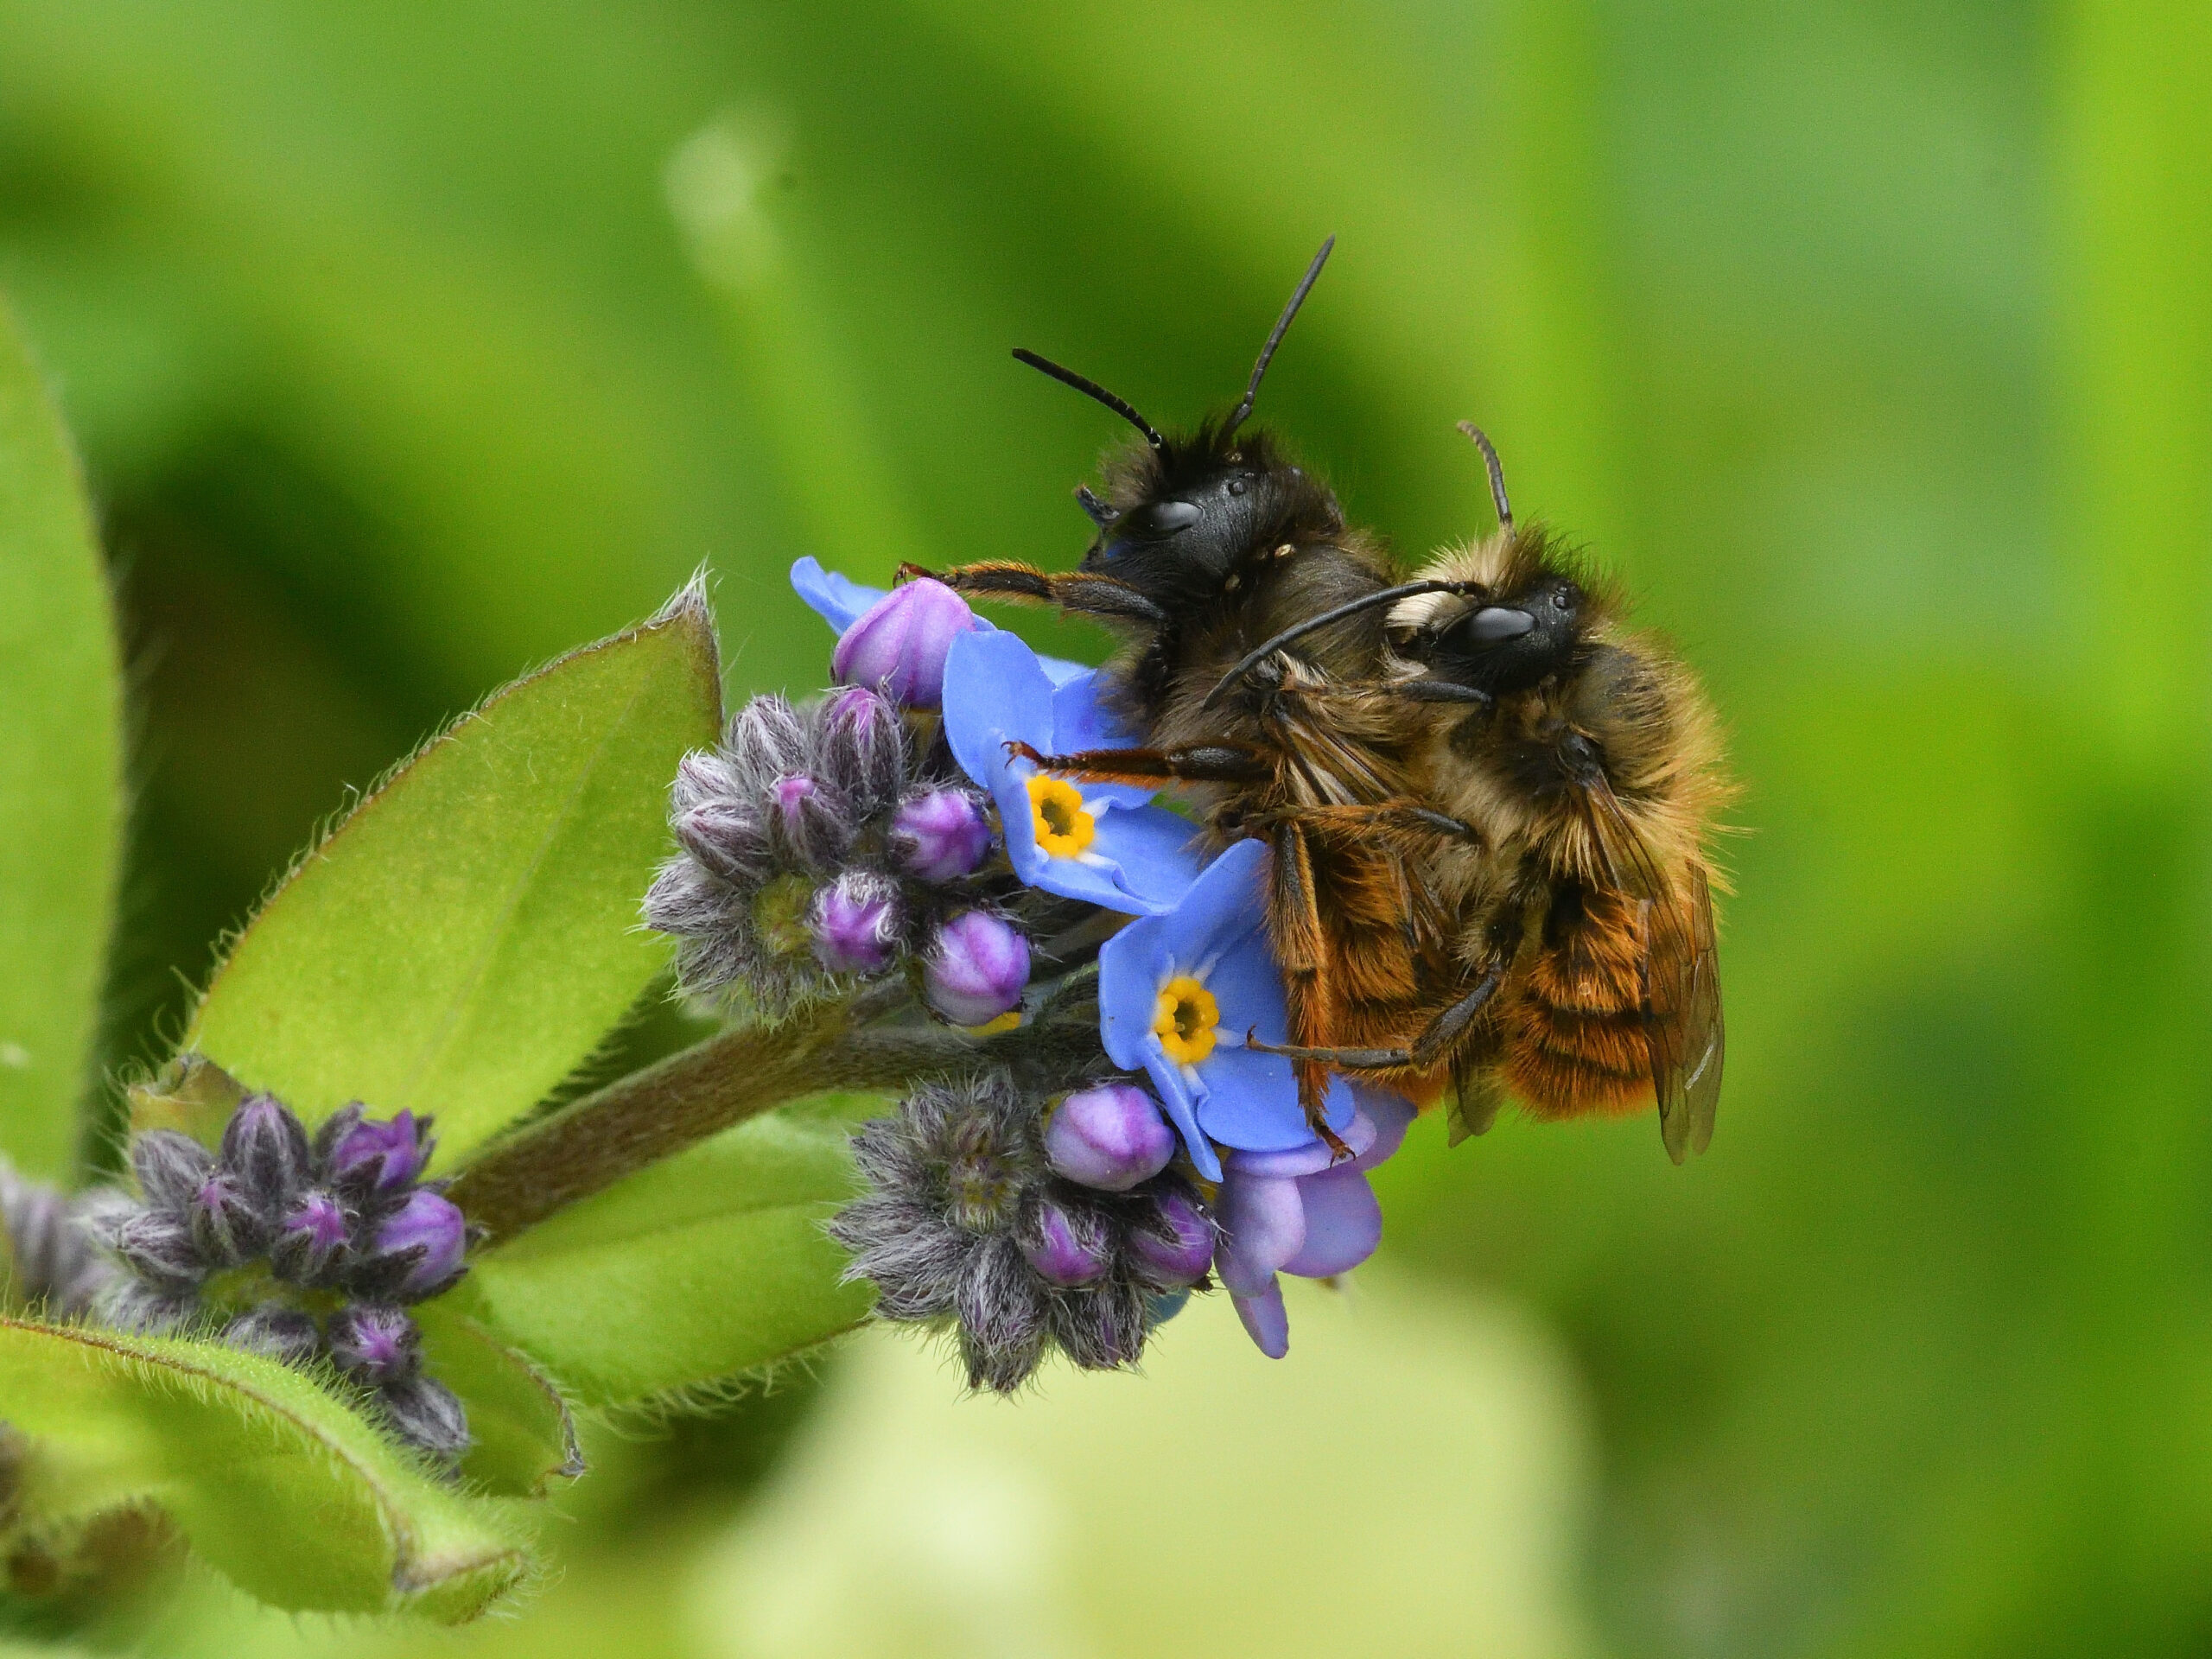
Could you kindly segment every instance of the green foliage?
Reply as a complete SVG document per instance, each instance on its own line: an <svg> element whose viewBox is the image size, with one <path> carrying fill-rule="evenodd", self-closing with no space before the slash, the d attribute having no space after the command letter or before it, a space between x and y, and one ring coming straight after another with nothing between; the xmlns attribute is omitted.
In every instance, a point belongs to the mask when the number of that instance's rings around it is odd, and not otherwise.
<svg viewBox="0 0 2212 1659"><path fill-rule="evenodd" d="M352 1611L406 1611L449 1623L471 1619L519 1584L530 1560L517 1532L489 1503L465 1497L406 1457L312 1378L277 1363L206 1342L144 1338L0 1319L0 1394L10 1422L36 1439L20 1502L25 1524L54 1525L144 1498L160 1503L198 1552L248 1592L283 1608Z"/></svg>
<svg viewBox="0 0 2212 1659"><path fill-rule="evenodd" d="M474 1443L463 1459L461 1472L465 1481L496 1496L543 1497L559 1482L575 1478L585 1469L573 1423L560 1394L525 1357L505 1345L466 1314L450 1295L413 1310L422 1333L426 1369L464 1399Z"/></svg>
<svg viewBox="0 0 2212 1659"><path fill-rule="evenodd" d="M24 1173L50 1179L67 1176L77 1147L77 1103L85 1088L114 897L120 799L118 680L107 588L73 450L6 309L0 306L0 1147Z"/></svg>
<svg viewBox="0 0 2212 1659"><path fill-rule="evenodd" d="M1427 1124L1384 1172L1388 1255L1420 1268L1427 1294L1495 1290L1567 1336L1603 1447L1580 1577L1605 1650L1643 1655L2197 1652L2212 1566L2208 1147L2203 803L2211 289L2202 8L1554 3L967 3L575 7L0 0L0 266L63 391L147 632L144 898L129 914L132 988L204 976L206 940L247 906L340 791L522 663L611 629L711 557L742 689L818 684L828 639L782 584L801 550L879 580L899 560L995 554L1071 563L1090 533L1065 493L1120 430L1105 411L1007 362L1025 344L1094 374L1163 423L1233 397L1289 282L1327 230L1339 251L1270 374L1260 410L1411 557L1484 521L1482 478L1451 422L1478 418L1500 442L1517 507L1588 542L1711 681L1749 785L1722 919L1731 1078L1711 1156L1673 1170L1648 1122L1498 1127L1449 1154ZM1389 1459L1353 1435L1320 1444L1293 1500L1326 1514L1336 1456ZM1249 1436L1248 1364L1220 1376L1213 1433ZM1449 1573L1395 1586L1401 1608L1464 1600ZM1224 1609L1271 1597L1263 1573L1208 1580ZM1126 1537L1149 1512L1101 1505L1078 1523ZM654 1535L651 1563L674 1587L682 1539ZM1421 1452L1362 1471L1418 1486ZM525 1624L506 1633L535 1656L569 1632ZM615 1652L627 1633L602 1619L577 1640Z"/></svg>
<svg viewBox="0 0 2212 1659"><path fill-rule="evenodd" d="M637 905L666 845L666 791L680 755L712 741L720 725L719 671L704 598L691 588L649 623L569 655L502 691L424 748L303 859L240 938L211 985L185 1041L251 1086L276 1092L310 1124L355 1098L379 1111L435 1112L446 1167L541 1100L594 1050L667 963L665 943L637 927Z"/></svg>
<svg viewBox="0 0 2212 1659"><path fill-rule="evenodd" d="M582 1202L483 1255L457 1292L488 1326L531 1354L582 1402L595 1407L638 1406L669 1395L705 1391L813 1348L861 1321L871 1303L869 1288L838 1283L843 1254L822 1233L820 1223L854 1188L844 1115L791 1109L762 1116Z"/></svg>

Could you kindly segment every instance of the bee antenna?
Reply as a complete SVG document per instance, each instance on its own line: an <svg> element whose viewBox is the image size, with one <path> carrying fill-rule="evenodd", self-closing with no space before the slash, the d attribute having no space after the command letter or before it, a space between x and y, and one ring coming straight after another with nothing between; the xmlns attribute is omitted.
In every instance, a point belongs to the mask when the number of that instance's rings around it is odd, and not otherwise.
<svg viewBox="0 0 2212 1659"><path fill-rule="evenodd" d="M1335 238L1332 234L1325 240L1275 324L1257 359L1243 396L1229 419L1223 436L1233 435L1252 411L1262 381L1275 352L1319 275L1332 250Z"/></svg>
<svg viewBox="0 0 2212 1659"><path fill-rule="evenodd" d="M1130 404L1093 381L1025 348L1014 348L1013 357L1105 405L1140 430L1154 451L1165 448L1165 440Z"/></svg>
<svg viewBox="0 0 2212 1659"><path fill-rule="evenodd" d="M1514 521L1503 476L1502 465L1495 448L1484 432L1471 422L1463 421L1457 423L1459 429L1474 442L1484 460L1497 514L1501 528L1510 532L1514 530Z"/></svg>
<svg viewBox="0 0 2212 1659"><path fill-rule="evenodd" d="M1202 702L1201 709L1211 711L1246 674L1274 652L1311 632L1359 613L1408 598L1432 593L1465 594L1471 590L1468 583L1433 579L1421 579L1372 593L1338 606L1285 629L1245 655L1224 674Z"/></svg>

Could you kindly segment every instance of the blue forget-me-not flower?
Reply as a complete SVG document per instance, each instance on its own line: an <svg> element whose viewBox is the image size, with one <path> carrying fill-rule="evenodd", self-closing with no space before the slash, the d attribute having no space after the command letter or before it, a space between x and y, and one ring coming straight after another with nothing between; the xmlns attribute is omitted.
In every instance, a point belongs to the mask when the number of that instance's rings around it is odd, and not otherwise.
<svg viewBox="0 0 2212 1659"><path fill-rule="evenodd" d="M1093 785L1048 773L1007 748L1016 741L1047 755L1134 743L1110 725L1090 676L1054 684L1038 656L1010 632L967 633L952 641L945 671L945 732L954 756L969 777L988 790L998 810L1007 855L1024 884L1127 914L1166 911L1183 897L1198 874L1198 861L1190 847L1197 831L1189 821L1152 803L1154 791L1126 785Z"/></svg>

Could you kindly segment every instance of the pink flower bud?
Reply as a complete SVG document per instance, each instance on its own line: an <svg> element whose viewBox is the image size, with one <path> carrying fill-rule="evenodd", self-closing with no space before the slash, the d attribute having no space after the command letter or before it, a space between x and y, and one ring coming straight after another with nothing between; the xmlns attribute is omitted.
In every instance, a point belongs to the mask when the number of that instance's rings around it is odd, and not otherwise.
<svg viewBox="0 0 2212 1659"><path fill-rule="evenodd" d="M294 1204L270 1247L271 1267L279 1277L298 1282L311 1282L324 1274L348 1243L350 1227L344 1208L332 1193L312 1190Z"/></svg>
<svg viewBox="0 0 2212 1659"><path fill-rule="evenodd" d="M976 618L966 602L944 584L925 578L896 587L843 632L832 654L832 674L839 683L874 687L897 704L933 709L941 702L945 658L953 638L976 626Z"/></svg>
<svg viewBox="0 0 2212 1659"><path fill-rule="evenodd" d="M334 1361L341 1370L374 1383L402 1377L414 1369L419 1355L419 1334L411 1319L397 1306L359 1306L344 1308L332 1315L327 1325L327 1341Z"/></svg>
<svg viewBox="0 0 2212 1659"><path fill-rule="evenodd" d="M460 1273L467 1243L467 1224L461 1211L448 1200L428 1189L418 1189L376 1230L371 1253L377 1263L391 1262L399 1276L389 1293L404 1300L417 1300L443 1287Z"/></svg>
<svg viewBox="0 0 2212 1659"><path fill-rule="evenodd" d="M1029 975L1029 949L1027 938L1008 923L984 911L968 911L941 926L924 969L925 996L931 1007L956 1025L982 1025L1018 1007Z"/></svg>
<svg viewBox="0 0 2212 1659"><path fill-rule="evenodd" d="M1096 1229L1079 1229L1074 1217L1058 1205L1048 1203L1040 1205L1032 1226L1026 1230L1020 1243L1025 1257L1039 1275L1057 1287L1073 1287L1092 1283L1103 1276L1111 1262L1105 1238L1083 1236Z"/></svg>
<svg viewBox="0 0 2212 1659"><path fill-rule="evenodd" d="M970 874L981 865L990 849L993 831L981 800L965 790L946 787L906 802L897 810L891 826L891 846L904 871L924 881L944 882Z"/></svg>
<svg viewBox="0 0 2212 1659"><path fill-rule="evenodd" d="M896 950L901 918L896 890L889 881L863 871L849 871L817 894L809 921L815 955L823 966L830 972L872 974L888 966Z"/></svg>
<svg viewBox="0 0 2212 1659"><path fill-rule="evenodd" d="M1203 1279L1211 1265L1216 1246L1216 1232L1210 1220L1189 1197L1171 1192L1159 1198L1156 1215L1165 1238L1146 1225L1133 1226L1128 1236L1131 1252L1159 1282L1177 1287L1190 1286Z"/></svg>
<svg viewBox="0 0 2212 1659"><path fill-rule="evenodd" d="M390 1120L359 1119L337 1139L328 1153L331 1177L389 1192L409 1183L420 1173L429 1148L428 1118L418 1122L410 1109L403 1109Z"/></svg>
<svg viewBox="0 0 2212 1659"><path fill-rule="evenodd" d="M1143 1090L1127 1084L1111 1084L1068 1095L1053 1112L1045 1132L1045 1150L1054 1170L1072 1182L1110 1191L1125 1191L1160 1173L1173 1155L1177 1141L1156 1103Z"/></svg>

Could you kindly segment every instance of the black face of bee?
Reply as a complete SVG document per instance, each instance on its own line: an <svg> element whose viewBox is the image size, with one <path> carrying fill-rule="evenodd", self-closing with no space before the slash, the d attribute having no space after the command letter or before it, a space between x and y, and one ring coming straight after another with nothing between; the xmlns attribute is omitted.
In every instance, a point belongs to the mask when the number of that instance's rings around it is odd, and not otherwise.
<svg viewBox="0 0 2212 1659"><path fill-rule="evenodd" d="M1476 607L1448 623L1429 640L1426 652L1431 677L1471 687L1495 696L1525 690L1568 668L1580 647L1584 593L1573 579L1548 572L1510 597Z"/></svg>
<svg viewBox="0 0 2212 1659"><path fill-rule="evenodd" d="M1232 442L1205 429L1189 442L1167 441L1152 457L1135 503L1118 509L1094 506L1101 532L1082 561L1083 569L1113 575L1173 615L1210 603L1227 591L1242 568L1271 557L1275 548L1328 537L1342 529L1342 516L1332 494L1302 471L1281 459L1266 433L1254 430Z"/></svg>

